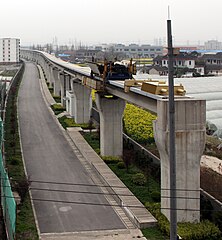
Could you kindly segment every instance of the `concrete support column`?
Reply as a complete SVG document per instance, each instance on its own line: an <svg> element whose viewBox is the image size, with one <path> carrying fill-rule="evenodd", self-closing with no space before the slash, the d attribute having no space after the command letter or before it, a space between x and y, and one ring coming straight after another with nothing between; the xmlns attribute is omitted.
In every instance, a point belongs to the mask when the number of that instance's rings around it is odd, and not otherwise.
<svg viewBox="0 0 222 240"><path fill-rule="evenodd" d="M49 66L47 62L45 60L44 65L44 72L47 79L47 81L49 84L49 86L52 86L50 77Z"/></svg>
<svg viewBox="0 0 222 240"><path fill-rule="evenodd" d="M200 161L205 145L205 135L206 113L206 100L186 99L184 100L175 100L175 131L176 165L176 183L177 209L182 209L177 211L177 222L199 222L200 218ZM154 133L155 139L161 158L161 206L163 214L170 220L170 170L169 147L169 137L168 114L168 100L159 100L157 103L157 119L154 123Z"/></svg>
<svg viewBox="0 0 222 240"><path fill-rule="evenodd" d="M100 147L101 155L104 156L122 156L123 148L123 138L122 134L123 128L122 119L125 106L125 101L119 98L107 98L103 97L98 94L96 94L96 104L99 112L100 118Z"/></svg>
<svg viewBox="0 0 222 240"><path fill-rule="evenodd" d="M54 83L53 69L53 66L50 64L48 64L49 79L50 85L51 87L52 85L54 89L55 88Z"/></svg>
<svg viewBox="0 0 222 240"><path fill-rule="evenodd" d="M61 92L60 83L59 74L59 70L55 68L52 68L54 86L54 95L59 96L60 96Z"/></svg>
<svg viewBox="0 0 222 240"><path fill-rule="evenodd" d="M66 104L65 103L64 96L65 98L65 91L64 87L65 75L63 72L60 72L59 75L60 82L61 96L61 102L64 107L65 107Z"/></svg>
<svg viewBox="0 0 222 240"><path fill-rule="evenodd" d="M88 123L90 119L91 103L90 104L91 96L91 89L88 88L78 83L73 82L72 87L72 91L74 95L74 102L71 104L74 104L74 107L72 107L74 110L74 114L75 122L78 123Z"/></svg>
<svg viewBox="0 0 222 240"><path fill-rule="evenodd" d="M72 90L70 89L69 88L70 75L68 75L62 72L60 72L59 75L60 82L61 98L61 102L64 107L66 106L66 101L65 99L66 95L66 91L68 90Z"/></svg>

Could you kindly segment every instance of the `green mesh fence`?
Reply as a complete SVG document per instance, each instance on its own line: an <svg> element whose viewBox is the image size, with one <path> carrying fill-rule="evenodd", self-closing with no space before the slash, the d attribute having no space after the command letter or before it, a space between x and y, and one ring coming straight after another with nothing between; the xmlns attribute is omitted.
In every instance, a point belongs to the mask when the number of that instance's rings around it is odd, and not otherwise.
<svg viewBox="0 0 222 240"><path fill-rule="evenodd" d="M11 188L10 181L9 181L7 172L5 170L2 157L2 152L0 149L0 169L1 189L1 203L3 211L4 220L5 220L6 229L8 236L9 240L13 240L15 239L16 221L16 204ZM0 136L1 146L2 148L3 134L3 125L1 119L0 122Z"/></svg>

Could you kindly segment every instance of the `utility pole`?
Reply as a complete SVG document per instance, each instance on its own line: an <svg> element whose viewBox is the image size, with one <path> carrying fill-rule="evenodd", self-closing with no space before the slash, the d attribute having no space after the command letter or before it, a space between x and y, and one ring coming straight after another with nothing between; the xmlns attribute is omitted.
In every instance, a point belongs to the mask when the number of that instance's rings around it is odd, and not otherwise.
<svg viewBox="0 0 222 240"><path fill-rule="evenodd" d="M170 21L168 18L167 23L168 47L168 73L169 95L169 128L169 147L170 169L170 240L176 240L177 238L177 214L176 207L177 209L176 192L176 168L175 147L175 113L174 92L174 78L173 80L174 70L173 63L174 53L172 41L171 19Z"/></svg>

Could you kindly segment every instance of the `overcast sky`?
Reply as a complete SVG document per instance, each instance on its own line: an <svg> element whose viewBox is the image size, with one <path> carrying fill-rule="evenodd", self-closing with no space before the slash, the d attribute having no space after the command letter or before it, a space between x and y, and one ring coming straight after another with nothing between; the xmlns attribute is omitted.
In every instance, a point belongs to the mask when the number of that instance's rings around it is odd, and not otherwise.
<svg viewBox="0 0 222 240"><path fill-rule="evenodd" d="M166 21L168 17L168 4L170 7L170 16L172 20L172 26L174 39L174 43L178 45L185 44L191 45L201 43L208 40L214 39L222 41L221 18L222 0L213 0L209 1L201 0L120 0L1 0L0 29L0 37L13 37L20 38L22 45L52 43L56 36L59 44L68 44L81 42L87 45L101 43L122 43L127 44L132 43L145 44L154 44L154 39L166 39Z"/></svg>

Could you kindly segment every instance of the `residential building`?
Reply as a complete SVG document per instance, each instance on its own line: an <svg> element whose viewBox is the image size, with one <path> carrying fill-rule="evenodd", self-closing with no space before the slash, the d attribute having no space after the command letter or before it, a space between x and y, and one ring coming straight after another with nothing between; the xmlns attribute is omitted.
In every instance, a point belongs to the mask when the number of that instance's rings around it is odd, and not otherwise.
<svg viewBox="0 0 222 240"><path fill-rule="evenodd" d="M218 52L216 53L209 53L205 54L199 58L199 62L200 62L205 65L205 74L212 75L222 75L222 52Z"/></svg>
<svg viewBox="0 0 222 240"><path fill-rule="evenodd" d="M174 67L182 68L186 68L184 67L191 69L195 68L195 61L197 58L197 57L190 54L180 52L179 54L174 57ZM163 67L168 67L168 56L166 55L164 56L159 56L153 59L154 63L154 65L159 65Z"/></svg>
<svg viewBox="0 0 222 240"><path fill-rule="evenodd" d="M0 64L4 64L17 63L20 61L20 40L15 38L1 38L0 41Z"/></svg>

